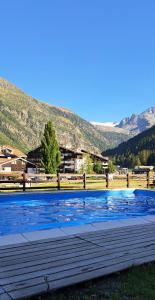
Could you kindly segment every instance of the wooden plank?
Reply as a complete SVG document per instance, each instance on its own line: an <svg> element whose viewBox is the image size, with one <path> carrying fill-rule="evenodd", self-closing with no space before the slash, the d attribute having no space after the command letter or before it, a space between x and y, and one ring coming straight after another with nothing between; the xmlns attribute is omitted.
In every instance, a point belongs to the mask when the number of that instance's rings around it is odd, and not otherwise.
<svg viewBox="0 0 155 300"><path fill-rule="evenodd" d="M58 250L62 248L62 246L65 247L69 247L79 245L87 244L88 242L84 240L77 238L73 238L69 240L65 240L61 242L49 242L45 244L44 243L40 244L37 244L32 246L31 244L27 245L24 246L26 247L20 248L22 247L18 248L17 246L16 250L9 249L9 250L5 249L4 248L2 252L0 249L0 259L2 256L2 258L10 256L14 256L26 253L32 253L32 250L34 254L35 252L44 250L45 248L53 250L58 249Z"/></svg>
<svg viewBox="0 0 155 300"><path fill-rule="evenodd" d="M44 250L44 255L46 255L46 253L52 255L52 253L55 253L55 248L57 251L57 257L62 254L62 252L71 250L72 251L75 247L77 251L80 247L81 251L83 246L85 247L86 245L88 248L92 247L92 245L86 242L93 241L94 243L94 240L87 238L87 239L80 241L79 239L79 243L76 244L72 243L70 244L70 248L68 245L63 247L62 246L57 248L56 247L52 248L51 249L49 244L48 247L47 247L38 251L37 254L37 258L38 256L38 255L42 254L42 250ZM19 251L18 253L12 253L14 254L13 256L11 251L9 256L9 252L5 254L1 255L0 264L2 267L2 264L1 263L7 261L7 263L10 259L11 261L15 260L18 256L18 260L22 255L22 258L34 256L34 257L36 261L36 255L35 251L32 252L31 246L30 249L27 249L23 251ZM124 237L123 239L121 238L116 240L115 238L110 240L109 238L105 239L102 238L95 240L96 245L106 247L107 245L109 246L114 243L115 243L115 247L118 244L122 246L127 240L127 244L128 243L133 241L135 244L135 236L131 235L133 236ZM146 235L139 234L136 238L136 242L140 240L142 237L142 240L155 242L155 237L152 236L152 232L151 232ZM77 245L76 246L76 247L73 246Z"/></svg>
<svg viewBox="0 0 155 300"><path fill-rule="evenodd" d="M133 242L135 246L136 245L142 243L146 243L146 241L150 242L151 244L155 244L155 238L151 237L149 237L144 239L142 238L137 238L136 241L132 240L124 241L120 241L117 243L118 242L112 243L114 242L110 243L110 242L105 245L105 244L101 242L101 244L100 245L104 247L104 248L108 250L114 247L118 249L119 248L124 247L122 246L127 246L127 245L129 246L133 244Z"/></svg>
<svg viewBox="0 0 155 300"><path fill-rule="evenodd" d="M101 240L103 239L101 237L100 241L97 242L100 242L100 245L105 247L106 247L107 243L107 242ZM7 259L7 263L6 265L11 264L9 262L9 260L10 259L13 263L13 258L12 256L8 258ZM150 239L148 234L147 237L148 241L150 241L154 242L154 238L152 241L152 235L151 233L151 239ZM59 254L58 249L57 252L57 258L59 255L63 255L62 250L62 248ZM47 259L49 255L51 258L51 254L54 253L50 251L49 253L47 250ZM2 264L2 262L6 261L3 259L0 260L0 264L1 266L4 265L6 264ZM108 247L109 246L111 245L112 241L108 241ZM123 246L123 245L125 241L125 239L123 239L121 246ZM43 256L39 256L39 257L37 256L38 259L40 260L42 257ZM35 253L31 252L30 256L34 256L33 255ZM43 250L45 250L43 254L46 255L46 249ZM129 237L128 239L128 243L130 241ZM35 255L34 258L36 261L36 257ZM90 247L88 244L88 248L90 249ZM21 261L19 259L18 263ZM78 249L76 246L76 250ZM65 250L63 247L63 251ZM24 258L22 255L22 259ZM17 261L14 262L17 263ZM135 239L134 242L135 244ZM74 249L73 247L72 250ZM86 248L85 250L87 250ZM19 258L19 256L17 257ZM132 238L131 239L132 241ZM103 242L103 245L102 244ZM8 257L8 254L7 255Z"/></svg>
<svg viewBox="0 0 155 300"><path fill-rule="evenodd" d="M145 239L150 238L153 240L155 239L155 237L152 233L152 230L151 232L141 233L138 235L130 234L126 236L126 235L116 237L114 236L110 238L111 237L103 237L93 238L85 237L85 241L93 243L98 245L102 245L103 243L103 246L108 244L109 245L113 243L118 244L116 243L130 241L130 240L134 240L138 238L140 239L141 238Z"/></svg>
<svg viewBox="0 0 155 300"><path fill-rule="evenodd" d="M10 271L9 275L10 273L11 275L11 270L16 270L20 271L20 269L25 268L26 268L25 272L29 272L29 267L32 267L38 265L38 266L43 265L41 268L45 268L43 264L55 262L54 263L58 262L62 265L67 262L68 259L77 259L80 255L80 260L85 259L85 256L90 254L92 253L96 253L96 255L101 252L104 256L108 254L111 254L116 252L115 247L111 247L111 249L105 250L105 248L98 247L94 245L93 247L89 248L86 251L85 249L77 251L75 248L74 251L70 253L64 253L57 256L57 254L51 257L51 254L48 258L43 256L42 259L31 260L26 262L20 261L15 261L15 264L8 264L7 266L1 267L2 278L3 276L5 271ZM134 241L132 245L126 246L126 245L121 247L121 251L130 252L135 249L142 249L143 246L146 250L146 248L152 246L154 246L155 244L149 241L144 241L139 244L135 244Z"/></svg>
<svg viewBox="0 0 155 300"><path fill-rule="evenodd" d="M50 289L62 287L112 273L115 271L119 271L130 266L139 264L151 261L155 261L155 237L153 233L155 233L155 224L127 227L115 229L109 229L105 231L86 233L88 234L81 234L75 237L64 238L56 240L52 239L47 241L42 241L30 243L26 243L22 246L16 246L11 249L11 246L3 247L0 251L0 283L3 288L0 291L0 300L2 295L7 298L1 300L19 299L48 291Z"/></svg>
<svg viewBox="0 0 155 300"><path fill-rule="evenodd" d="M11 300L11 298L5 291L1 286L0 288L0 300Z"/></svg>
<svg viewBox="0 0 155 300"><path fill-rule="evenodd" d="M10 295L12 300L18 300L18 299L20 300L24 298L41 294L48 292L49 292L49 287L44 281L44 283L36 285L36 286L25 288L20 289L16 290L15 288L15 290L10 292L9 295ZM11 300L9 299L1 299L4 300Z"/></svg>
<svg viewBox="0 0 155 300"><path fill-rule="evenodd" d="M23 267L23 268L9 270L9 271L4 269L4 270L0 275L0 279L2 279L1 283L3 283L3 279L5 278L9 278L12 276L18 276L24 274L30 273L35 272L41 270L41 271L50 269L51 270L57 267L61 267L61 268L63 272L63 266L67 265L67 266L71 265L72 268L74 264L78 262L84 261L85 264L88 260L90 260L94 261L100 257L102 261L105 260L114 258L115 259L123 255L125 255L137 253L141 253L146 251L146 246L145 244L142 248L141 244L140 246L136 248L135 247L127 248L123 249L117 253L114 250L110 253L104 254L104 250L102 249L98 250L98 251L86 253L82 256L79 255L75 257L69 257L68 259L54 260L43 262L37 265L38 264ZM155 245L148 244L147 247L147 251L151 249L153 251L155 251Z"/></svg>
<svg viewBox="0 0 155 300"><path fill-rule="evenodd" d="M8 260L4 262L0 262L0 272L5 268L14 268L17 266L28 264L32 265L36 263L38 263L45 260L52 260L54 257L54 260L58 260L62 258L66 259L65 258L78 255L81 253L81 255L90 251L94 251L98 248L99 250L101 247L95 245L92 245L85 247L77 249L77 248L72 249L72 251L62 251L62 252L58 254L58 253L51 255L51 253L50 252L46 253L43 252L41 255L29 257L25 259L23 259L22 255L21 257L14 260Z"/></svg>
<svg viewBox="0 0 155 300"><path fill-rule="evenodd" d="M49 239L45 239L38 241L19 244L2 246L0 248L0 255L1 253L12 252L16 252L23 249L27 250L28 249L35 249L41 247L45 248L46 245L52 242L53 242L54 246L54 247L59 243L64 245L66 243L72 242L74 238L78 241L78 237L85 238L85 236L88 237L96 237L94 238L101 237L114 237L114 238L118 236L127 236L127 234L133 234L134 235L145 232L152 232L153 228L155 231L155 225L150 224L148 225L149 224L141 226L134 225L130 227L131 228L126 227L120 230L120 228L103 230L92 232L79 234L77 237L65 237Z"/></svg>
<svg viewBox="0 0 155 300"><path fill-rule="evenodd" d="M137 225L131 225L131 224L128 226L123 226L123 224L122 223L122 227L117 228L105 229L104 228L96 231L94 232L88 232L80 234L80 236L84 237L87 236L105 236L120 235L121 233L124 234L130 232L140 232L144 230L155 230L155 223L152 222L152 223Z"/></svg>
<svg viewBox="0 0 155 300"><path fill-rule="evenodd" d="M16 283L23 281L29 282L29 284L32 284L33 279L38 279L42 280L43 277L48 275L49 280L54 280L54 278L59 279L57 278L62 278L65 274L68 276L67 274L71 274L79 270L92 269L97 268L95 267L100 268L101 264L103 266L113 265L112 264L118 261L134 260L136 258L143 257L151 255L155 255L155 244L153 248L151 244L147 249L142 247L137 250L131 252L128 248L128 251L120 251L116 253L115 251L111 254L103 255L103 253L99 253L99 256L95 255L97 256L92 255L88 258L86 258L83 260L79 259L77 264L76 260L70 263L66 263L64 260L64 264L54 263L51 265L47 266L47 268L43 270L43 268L39 267L38 271L33 270L36 269L33 267L30 271L29 273L19 274L18 275L18 271L12 276L0 279L0 283L1 285L6 285ZM7 291L6 287L5 288Z"/></svg>
<svg viewBox="0 0 155 300"><path fill-rule="evenodd" d="M4 289L3 291L2 287L0 287L0 295L4 293Z"/></svg>
<svg viewBox="0 0 155 300"><path fill-rule="evenodd" d="M84 256L89 257L93 252L94 254L94 249L90 249L92 250L82 251L80 256L80 251L77 253L75 252L71 254L67 254L63 256L59 259L51 258L45 258L37 262L35 261L30 261L25 263L21 263L14 265L3 267L1 268L0 277L1 278L7 277L8 274L8 276L15 275L18 271L18 274L27 273L31 271L32 270L41 268L42 269L43 269L50 265L53 266L53 263L58 263L56 264L63 265L65 261L65 263L72 261L77 261L85 258L84 257ZM96 247L95 250L96 256L100 253L102 252L102 256L103 254L102 249L96 250Z"/></svg>
<svg viewBox="0 0 155 300"><path fill-rule="evenodd" d="M83 240L95 243L98 243L98 241L109 242L122 240L135 239L138 235L138 237L142 237L141 236L145 238L145 237L152 236L153 230L152 232L152 228L150 231L142 231L138 233L136 232L125 232L119 235L116 235L112 234L111 236L107 235L96 236L92 236L86 235L85 237L81 236L81 240L82 238ZM155 234L155 231L154 232Z"/></svg>
<svg viewBox="0 0 155 300"><path fill-rule="evenodd" d="M21 263L24 264L26 263L34 265L35 263L38 264L39 264L40 259L51 259L51 255L50 255L47 257L46 257L43 255L42 255L35 260L35 257L33 257L23 261L22 259L18 259L12 262L12 261L7 262L9 263L3 264L1 262L1 268L10 267L10 269L15 267L20 268L20 265ZM127 250L133 248L140 247L145 246L146 247L150 245L151 244L152 246L152 242L149 241L147 242L144 241L142 242L141 243L139 247L139 243L138 244L128 245L129 246L128 249L126 244L119 247L118 250L119 252L121 248ZM115 249L115 245L107 249L103 248L104 252L103 253L105 256L107 253L111 253L116 251ZM73 253L73 251L67 254L66 253L67 257L73 257L77 255L79 255L78 254L75 248ZM82 251L84 252L90 250L90 248L88 248L87 249L83 249L81 252L81 256L82 255ZM96 246L92 247L91 248L93 251L97 251ZM57 256L56 260L59 259L63 258L63 257L55 255ZM63 254L65 254L64 251ZM80 253L80 248L79 251Z"/></svg>
<svg viewBox="0 0 155 300"><path fill-rule="evenodd" d="M15 244L0 246L0 253L8 251L16 251L20 249L25 249L30 247L30 246L34 247L38 247L39 245L43 245L45 247L46 244L53 243L58 243L63 244L64 242L68 243L74 239L79 239L77 238L79 237L71 235L73 236L66 236L51 238L47 238L35 241L23 242L24 243Z"/></svg>
<svg viewBox="0 0 155 300"><path fill-rule="evenodd" d="M62 272L58 272L54 274L47 274L47 278L46 276L43 272L39 272L39 274L37 275L43 274L39 277L38 277L30 279L24 278L23 280L9 284L5 285L5 289L12 295L11 292L16 291L27 288L43 284L43 282L47 281L49 286L53 289L53 282L60 280L59 286L61 284L63 279L70 277L73 277L77 275L82 275L83 279L83 280L87 280L88 278L89 273L92 273L93 278L96 276L102 276L110 273L113 272L118 265L127 265L128 267L134 265L134 263L137 263L136 259L140 259L139 258L139 253L133 256L131 255L127 257L123 256L118 259L119 260L114 259L110 261L110 265L108 260L104 261L105 262L99 261L96 263L92 263L92 262L88 265L84 265L84 263L76 267L71 269L67 269ZM148 253L143 253L140 256L144 263L145 261L145 257L148 261ZM155 251L151 256L151 260L154 261L155 259Z"/></svg>
<svg viewBox="0 0 155 300"><path fill-rule="evenodd" d="M0 300L12 300L12 298L6 293L4 293L0 295Z"/></svg>
<svg viewBox="0 0 155 300"><path fill-rule="evenodd" d="M26 297L33 296L37 294L46 292L50 290L54 290L59 288L64 287L88 280L102 276L103 272L103 270L101 270L96 272L90 272L85 274L85 279L83 275L79 274L76 275L70 278L71 277L67 277L61 280L61 282L59 281L54 281L47 286L46 287L42 284L39 284L35 286L26 287L23 289L18 290L16 289L10 292L10 294L12 298L17 300ZM127 268L131 265L127 263L123 263L111 268L111 271L109 268L108 271L105 269L105 273L108 274L122 270Z"/></svg>
<svg viewBox="0 0 155 300"><path fill-rule="evenodd" d="M44 251L42 251L36 254L32 253L28 253L28 255L25 254L25 255L19 257L18 255L15 257L8 257L3 259L2 257L0 260L0 267L7 265L13 264L19 262L19 261L24 262L32 260L38 260L41 258L50 257L56 253L57 256L64 253L71 253L74 251L78 251L78 249L82 251L83 250L87 251L86 250L91 248L95 248L98 246L88 243L83 246L83 247L81 246L77 247L77 245L74 247L67 249L62 247L59 251L53 251L53 253L50 249L48 250L44 249Z"/></svg>

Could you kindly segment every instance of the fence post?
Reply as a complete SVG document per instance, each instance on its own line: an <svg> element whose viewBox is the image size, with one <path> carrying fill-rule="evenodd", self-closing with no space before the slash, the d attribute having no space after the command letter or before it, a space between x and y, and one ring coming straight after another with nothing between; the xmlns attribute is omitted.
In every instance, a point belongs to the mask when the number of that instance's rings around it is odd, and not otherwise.
<svg viewBox="0 0 155 300"><path fill-rule="evenodd" d="M26 176L25 172L22 174L23 178L23 192L27 191L26 190Z"/></svg>
<svg viewBox="0 0 155 300"><path fill-rule="evenodd" d="M86 189L86 173L84 173L83 176L83 188Z"/></svg>
<svg viewBox="0 0 155 300"><path fill-rule="evenodd" d="M109 188L109 175L110 174L106 173L106 188Z"/></svg>
<svg viewBox="0 0 155 300"><path fill-rule="evenodd" d="M60 173L58 171L57 176L57 189L60 190L61 189L60 180Z"/></svg>
<svg viewBox="0 0 155 300"><path fill-rule="evenodd" d="M147 175L147 188L149 188L150 182L150 175L148 170Z"/></svg>
<svg viewBox="0 0 155 300"><path fill-rule="evenodd" d="M131 187L130 186L130 182L129 173L127 173L127 188Z"/></svg>

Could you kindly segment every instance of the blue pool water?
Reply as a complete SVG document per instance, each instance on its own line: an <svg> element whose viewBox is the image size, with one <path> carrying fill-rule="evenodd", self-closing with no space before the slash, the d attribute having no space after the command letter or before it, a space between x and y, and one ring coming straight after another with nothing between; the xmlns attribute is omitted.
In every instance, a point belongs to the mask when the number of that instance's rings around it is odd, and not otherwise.
<svg viewBox="0 0 155 300"><path fill-rule="evenodd" d="M51 193L37 193L15 194L0 195L0 235L27 232L37 230L85 224L101 221L123 219L151 214L155 214L155 192L142 190L115 190L111 191L94 191Z"/></svg>

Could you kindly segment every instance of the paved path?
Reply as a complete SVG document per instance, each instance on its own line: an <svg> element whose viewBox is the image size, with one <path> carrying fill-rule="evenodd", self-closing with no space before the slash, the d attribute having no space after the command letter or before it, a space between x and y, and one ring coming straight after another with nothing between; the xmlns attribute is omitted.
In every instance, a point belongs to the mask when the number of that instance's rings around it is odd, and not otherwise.
<svg viewBox="0 0 155 300"><path fill-rule="evenodd" d="M13 245L0 246L0 300L21 299L25 297L45 292L95 278L128 268L133 265L137 265L155 260L155 223L144 225L135 225L128 227L122 227L115 229L99 230L99 231L80 234L72 236L36 241Z"/></svg>

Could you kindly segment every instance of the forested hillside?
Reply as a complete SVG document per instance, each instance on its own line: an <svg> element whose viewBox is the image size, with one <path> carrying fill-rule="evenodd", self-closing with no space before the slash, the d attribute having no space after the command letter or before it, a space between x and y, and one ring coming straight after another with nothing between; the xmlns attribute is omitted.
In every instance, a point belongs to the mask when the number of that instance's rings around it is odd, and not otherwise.
<svg viewBox="0 0 155 300"><path fill-rule="evenodd" d="M112 157L114 162L119 165L126 167L133 167L136 165L155 165L155 125L149 129L143 132L132 138L126 142L121 143L118 147L103 152L103 154Z"/></svg>

